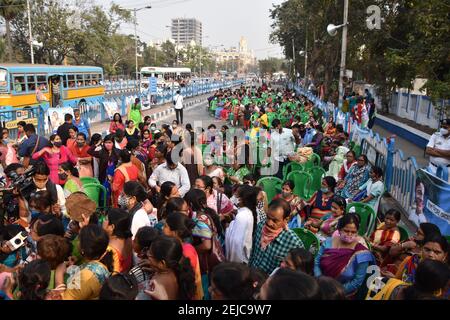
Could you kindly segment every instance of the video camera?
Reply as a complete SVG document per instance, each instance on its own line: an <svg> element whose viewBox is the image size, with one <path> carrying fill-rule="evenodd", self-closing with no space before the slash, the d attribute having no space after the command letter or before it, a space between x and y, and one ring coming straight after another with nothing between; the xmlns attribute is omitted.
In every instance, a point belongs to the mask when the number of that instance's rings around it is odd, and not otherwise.
<svg viewBox="0 0 450 320"><path fill-rule="evenodd" d="M31 168L24 172L23 176L18 174L14 171L10 171L7 176L11 180L11 184L8 188L3 190L9 190L18 189L19 191L23 190L27 188L31 185L33 184L33 175L35 174L35 170L33 166Z"/></svg>

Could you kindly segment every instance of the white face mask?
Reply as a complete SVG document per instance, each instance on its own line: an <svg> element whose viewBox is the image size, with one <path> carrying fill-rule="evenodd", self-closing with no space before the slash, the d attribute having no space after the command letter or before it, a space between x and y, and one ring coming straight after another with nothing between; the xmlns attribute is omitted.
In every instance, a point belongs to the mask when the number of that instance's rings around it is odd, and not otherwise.
<svg viewBox="0 0 450 320"><path fill-rule="evenodd" d="M440 134L443 135L448 135L449 131L448 129L444 128L440 128Z"/></svg>

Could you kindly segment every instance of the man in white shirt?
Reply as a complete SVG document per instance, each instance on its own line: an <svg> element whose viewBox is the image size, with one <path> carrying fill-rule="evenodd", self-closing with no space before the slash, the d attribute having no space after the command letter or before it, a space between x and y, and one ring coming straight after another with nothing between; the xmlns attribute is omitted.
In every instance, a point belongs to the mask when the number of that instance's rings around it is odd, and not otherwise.
<svg viewBox="0 0 450 320"><path fill-rule="evenodd" d="M438 166L448 167L446 168L450 170L450 119L443 119L441 122L441 126L440 130L432 135L426 147L426 154L430 155L430 160L428 168L431 173L436 174Z"/></svg>
<svg viewBox="0 0 450 320"><path fill-rule="evenodd" d="M271 132L271 146L269 149L269 155L272 159L272 163L278 162L278 170L276 176L281 179L283 178L282 173L283 166L289 162L288 156L295 154L295 146L301 142L300 135L295 136L290 128L283 128L279 119L274 119L272 122L272 127L274 128Z"/></svg>
<svg viewBox="0 0 450 320"><path fill-rule="evenodd" d="M160 187L164 182L169 181L173 182L178 188L180 196L183 197L190 190L191 186L188 174L186 168L182 164L178 163L174 163L172 159L171 153L168 153L165 158L166 158L166 162L158 166L154 171L150 177L148 181L150 187L155 188L158 193L160 192Z"/></svg>
<svg viewBox="0 0 450 320"><path fill-rule="evenodd" d="M176 96L175 96L173 101L176 114L176 118L178 122L178 123L183 124L183 96L181 95L179 89L176 93Z"/></svg>

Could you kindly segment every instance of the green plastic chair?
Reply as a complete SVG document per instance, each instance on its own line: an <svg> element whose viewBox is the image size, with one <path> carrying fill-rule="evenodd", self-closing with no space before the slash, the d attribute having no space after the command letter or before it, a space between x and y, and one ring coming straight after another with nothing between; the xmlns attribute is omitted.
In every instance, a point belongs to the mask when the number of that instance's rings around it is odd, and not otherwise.
<svg viewBox="0 0 450 320"><path fill-rule="evenodd" d="M83 185L83 188L86 195L92 200L96 202L97 206L98 207L106 208L106 203L107 191L105 187L103 185L94 183L90 183L90 184ZM100 206L100 197L102 192L103 196L102 198L103 200L102 206Z"/></svg>
<svg viewBox="0 0 450 320"><path fill-rule="evenodd" d="M308 173L303 171L300 171L296 170L291 172L287 175L287 180L291 180L295 183L294 193L304 200L309 199L308 195L308 191L312 180L312 176Z"/></svg>
<svg viewBox="0 0 450 320"><path fill-rule="evenodd" d="M360 145L356 145L356 143L352 150L355 152L356 156L356 158L360 156L361 154L361 147Z"/></svg>
<svg viewBox="0 0 450 320"><path fill-rule="evenodd" d="M277 114L273 112L271 112L267 113L267 114L269 126L270 129L272 126L272 121L277 118L278 118L278 115Z"/></svg>
<svg viewBox="0 0 450 320"><path fill-rule="evenodd" d="M397 225L398 228L400 233L400 240L401 242L407 240L409 238L409 234L406 228L405 228L401 226Z"/></svg>
<svg viewBox="0 0 450 320"><path fill-rule="evenodd" d="M373 208L367 204L358 202L353 202L355 203L351 203L347 206L346 213L350 213L350 209L355 208L355 212L360 218L360 226L358 232L359 236L370 236L374 230L376 221L376 214Z"/></svg>
<svg viewBox="0 0 450 320"><path fill-rule="evenodd" d="M282 180L276 177L264 177L260 179L259 179L257 183L257 186L261 186L266 193L269 202L278 194L281 192Z"/></svg>
<svg viewBox="0 0 450 320"><path fill-rule="evenodd" d="M326 174L325 170L321 167L315 166L311 168L306 171L311 174L312 178L311 186L308 193L309 196L312 196L313 193L317 191L321 188L322 180L326 175Z"/></svg>
<svg viewBox="0 0 450 320"><path fill-rule="evenodd" d="M304 171L303 166L303 165L297 162L289 162L288 164L283 167L283 179L284 181L287 180L287 176L290 172L295 171Z"/></svg>
<svg viewBox="0 0 450 320"><path fill-rule="evenodd" d="M100 182L97 178L93 177L80 177L80 181L81 181L83 186L87 184L91 184L92 183L96 184L100 184Z"/></svg>
<svg viewBox="0 0 450 320"><path fill-rule="evenodd" d="M320 156L314 153L313 153L308 160L304 165L304 169L307 171L313 167L318 166L319 168L321 164L321 160Z"/></svg>
<svg viewBox="0 0 450 320"><path fill-rule="evenodd" d="M310 252L315 256L318 252L320 247L320 241L314 233L306 229L302 228L295 228L291 229L299 238L302 242L304 246L304 248Z"/></svg>

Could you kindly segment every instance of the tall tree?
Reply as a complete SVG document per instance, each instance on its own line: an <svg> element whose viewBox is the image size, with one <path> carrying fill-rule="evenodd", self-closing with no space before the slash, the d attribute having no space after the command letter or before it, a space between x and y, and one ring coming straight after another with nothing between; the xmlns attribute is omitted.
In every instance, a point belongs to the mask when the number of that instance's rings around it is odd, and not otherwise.
<svg viewBox="0 0 450 320"><path fill-rule="evenodd" d="M8 61L13 61L13 50L11 38L11 23L13 20L19 13L24 12L26 1L24 0L0 0L0 16L4 17L5 22L6 32L6 40L7 38L6 48Z"/></svg>

